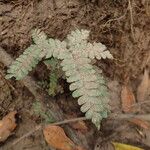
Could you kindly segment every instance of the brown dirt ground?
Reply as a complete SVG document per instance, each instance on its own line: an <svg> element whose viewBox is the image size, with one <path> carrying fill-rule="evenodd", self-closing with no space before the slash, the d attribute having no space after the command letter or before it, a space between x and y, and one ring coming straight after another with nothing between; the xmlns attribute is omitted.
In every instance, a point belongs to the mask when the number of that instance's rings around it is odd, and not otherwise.
<svg viewBox="0 0 150 150"><path fill-rule="evenodd" d="M111 81L109 86L113 89L111 94L113 98L118 100L112 102L113 110L120 109L120 92L121 88L120 85L128 80L135 92L136 90L135 86L139 80L145 66L150 68L150 61L149 57L150 53L150 6L150 2L145 0L91 0L25 0L27 1L19 0L0 0L0 46L4 48L9 54L15 58L21 54L27 46L28 47L31 43L31 30L34 28L39 28L45 32L50 37L57 38L63 40L70 31L76 28L85 28L91 31L89 40L92 41L101 42L107 46L115 58L113 61L105 61L97 62L97 65L102 68L105 74ZM13 109L20 110L21 119L19 119L19 126L15 132L5 143L1 145L2 150L6 150L7 148L16 137L19 137L25 133L36 124L36 122L30 113L32 103L34 99L27 89L26 89L14 81L10 83L4 79L4 75L6 68L0 63L0 119L8 112ZM95 131L92 126L90 132L87 136L89 139L91 145L91 149L102 140L101 137L108 139L108 141L116 140L117 141L144 147L149 146L145 141L142 140L144 136L139 134L140 130L136 128L132 125L125 122L107 121L102 129L102 133L96 133L96 139L93 135ZM49 150L41 135L38 133L15 146L14 149L19 150L27 149L28 150ZM63 109L65 113L70 113L72 108L76 112L79 110L74 108L74 104L70 104L70 98L66 102L66 96L60 97L61 101L57 100L59 105ZM33 75L39 80L46 78L44 68L38 66ZM122 125L121 124L128 126L128 130L121 130L117 131L117 127ZM107 138L111 135L115 133L115 132L119 133L109 138ZM68 104L71 109L66 111ZM44 72L39 76L38 72ZM100 149L97 146L95 150ZM132 5L128 5L130 1Z"/></svg>

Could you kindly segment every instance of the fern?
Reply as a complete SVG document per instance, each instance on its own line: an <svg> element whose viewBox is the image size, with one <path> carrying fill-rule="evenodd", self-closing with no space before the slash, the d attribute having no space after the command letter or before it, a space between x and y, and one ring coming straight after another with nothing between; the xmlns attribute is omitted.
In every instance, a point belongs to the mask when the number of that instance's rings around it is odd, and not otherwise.
<svg viewBox="0 0 150 150"><path fill-rule="evenodd" d="M63 87L60 85L58 80L61 78L62 78L63 75L60 67L60 63L59 63L58 59L54 58L51 58L44 61L44 62L48 68L50 68L51 73L50 74L49 79L48 90L48 94L52 96L54 96L58 93L62 93L63 91Z"/></svg>
<svg viewBox="0 0 150 150"><path fill-rule="evenodd" d="M54 122L54 118L52 117L51 113L45 110L42 105L40 101L35 101L32 106L33 112L34 114L40 116L43 120L44 118L44 122L49 123L50 123Z"/></svg>
<svg viewBox="0 0 150 150"><path fill-rule="evenodd" d="M28 73L28 72L32 70L32 68L34 68L42 58L43 57L40 57L42 51L40 50L42 49L37 49L39 48L35 45L32 45L28 48L27 48L25 52L21 55L20 56L20 57L16 59L17 60L13 62L11 66L8 70L8 74L6 76L7 79L13 77L17 78L15 79L18 80L19 80L26 76Z"/></svg>
<svg viewBox="0 0 150 150"><path fill-rule="evenodd" d="M102 119L107 117L109 111L109 107L108 103L109 99L109 94L106 86L105 85L105 79L98 72L91 63L91 60L97 58L95 59L107 58L112 59L113 57L103 44L99 43L94 43L92 44L87 41L89 35L89 31L85 30L76 30L71 32L67 37L66 41L61 42L61 41L50 38L48 39L46 35L38 30L33 31L33 40L35 44L29 47L31 53L27 53L28 49L26 49L24 53L10 66L7 77L10 78L14 76L16 79L20 79L24 77L43 57L48 58L53 57L61 60L62 69L65 73L67 81L70 85L70 90L73 92L72 95L74 98L78 98L78 104L81 105L81 111L85 114L87 118L92 120L92 122L96 125L99 130L100 127L100 123ZM28 57L30 57L33 59L28 60ZM29 62L25 65L23 64L27 62L25 61Z"/></svg>
<svg viewBox="0 0 150 150"><path fill-rule="evenodd" d="M58 78L56 73L54 72L53 71L50 75L50 80L49 87L48 91L49 95L55 96L56 94L57 89L58 85Z"/></svg>

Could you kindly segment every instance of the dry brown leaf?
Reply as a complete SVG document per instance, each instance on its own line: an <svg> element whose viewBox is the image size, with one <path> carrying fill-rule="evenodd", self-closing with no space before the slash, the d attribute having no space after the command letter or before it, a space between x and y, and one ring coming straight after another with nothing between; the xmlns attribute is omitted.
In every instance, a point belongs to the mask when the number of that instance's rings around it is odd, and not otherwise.
<svg viewBox="0 0 150 150"><path fill-rule="evenodd" d="M131 107L134 103L135 105L135 97L132 91L128 86L124 85L122 87L121 96L122 106L122 110L125 112L130 112L134 111L133 107Z"/></svg>
<svg viewBox="0 0 150 150"><path fill-rule="evenodd" d="M0 119L0 142L4 142L11 134L11 133L16 127L17 126L15 116L17 113L17 111L13 111L11 112L5 116L1 121Z"/></svg>
<svg viewBox="0 0 150 150"><path fill-rule="evenodd" d="M73 150L85 150L85 149L79 146L78 146Z"/></svg>
<svg viewBox="0 0 150 150"><path fill-rule="evenodd" d="M147 121L136 118L134 118L129 121L145 129L149 129L150 125L148 121L147 123Z"/></svg>
<svg viewBox="0 0 150 150"><path fill-rule="evenodd" d="M86 133L88 131L88 127L87 127L85 122L82 120L79 121L71 123L68 124L74 129L80 131L78 132ZM69 114L65 115L67 119L69 119L73 117L75 118L78 116L75 114L67 115Z"/></svg>
<svg viewBox="0 0 150 150"><path fill-rule="evenodd" d="M53 147L54 148L61 150L84 150L80 147L75 145L66 135L64 131L61 127L57 126L47 125L44 129L43 131L45 139L49 145Z"/></svg>
<svg viewBox="0 0 150 150"><path fill-rule="evenodd" d="M71 127L84 133L88 131L88 127L86 125L84 121L77 121L79 122L75 122L70 124L71 126Z"/></svg>
<svg viewBox="0 0 150 150"><path fill-rule="evenodd" d="M137 94L137 99L139 102L144 101L147 95L148 95L148 91L150 84L149 73L147 69L145 69L143 77L141 82L139 86L138 85Z"/></svg>

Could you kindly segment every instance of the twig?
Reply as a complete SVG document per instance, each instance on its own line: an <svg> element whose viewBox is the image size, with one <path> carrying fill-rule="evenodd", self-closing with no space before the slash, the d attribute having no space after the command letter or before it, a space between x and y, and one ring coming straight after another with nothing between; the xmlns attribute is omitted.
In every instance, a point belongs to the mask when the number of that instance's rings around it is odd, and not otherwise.
<svg viewBox="0 0 150 150"><path fill-rule="evenodd" d="M51 125L60 125L70 123L79 121L88 120L86 117L78 117L80 118L75 118L62 121L50 124Z"/></svg>
<svg viewBox="0 0 150 150"><path fill-rule="evenodd" d="M139 115L135 114L119 114L113 113L115 114L111 114L109 118L112 119L118 119L116 120L121 119L127 119L136 118L145 120L150 121L150 114L137 114Z"/></svg>
<svg viewBox="0 0 150 150"><path fill-rule="evenodd" d="M22 136L12 143L12 146L16 145L18 143L22 140L28 137L37 131L42 129L47 125L39 125L35 127L36 128L32 130L26 134ZM59 122L48 124L49 125L60 125L69 123L74 122L80 121L83 120L87 120L87 118L85 117L78 117L80 118L75 118L61 121Z"/></svg>
<svg viewBox="0 0 150 150"><path fill-rule="evenodd" d="M129 2L128 5L123 15L119 16L121 17L112 18L105 22L106 23L102 26L104 27L109 23L111 23L113 21L118 21L124 18L126 15L128 11L129 6Z"/></svg>
<svg viewBox="0 0 150 150"><path fill-rule="evenodd" d="M118 119L116 120L120 119L118 120L122 119L126 119L137 118L146 120L150 121L150 114L141 115L129 114L117 114L113 113L115 114L111 114L109 118L110 119ZM35 127L36 128L32 130L26 134L19 138L14 142L13 142L12 146L17 144L18 143L22 140L28 137L37 131L42 129L47 125L39 125ZM83 120L87 120L87 118L85 117L79 117L81 118L76 118L65 120L59 122L48 124L51 125L60 125L69 123Z"/></svg>
<svg viewBox="0 0 150 150"><path fill-rule="evenodd" d="M37 131L42 129L42 125L39 125L37 126L32 130L26 134L25 134L12 143L12 146L16 145L18 143L22 140L30 136Z"/></svg>
<svg viewBox="0 0 150 150"><path fill-rule="evenodd" d="M116 18L110 19L104 24L104 27L109 23L113 21L118 21L122 19L126 16L128 7L127 8L125 12L122 16Z"/></svg>

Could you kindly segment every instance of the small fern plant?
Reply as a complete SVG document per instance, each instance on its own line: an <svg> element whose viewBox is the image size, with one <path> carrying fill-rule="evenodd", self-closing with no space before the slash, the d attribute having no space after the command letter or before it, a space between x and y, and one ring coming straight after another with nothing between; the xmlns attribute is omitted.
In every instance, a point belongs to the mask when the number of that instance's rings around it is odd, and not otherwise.
<svg viewBox="0 0 150 150"><path fill-rule="evenodd" d="M39 63L44 57L45 59L53 57L61 60L61 67L65 74L67 81L70 85L69 87L72 92L72 96L75 98L78 98L78 104L81 105L81 110L85 115L87 119L91 119L98 129L100 128L100 123L103 118L107 118L110 109L108 104L109 100L109 93L107 88L105 84L105 80L104 78L91 63L91 59L96 59L100 60L101 58L106 59L112 59L113 57L110 52L106 50L106 46L100 43L89 43L88 41L89 31L85 30L76 30L71 32L64 41L59 41L61 40L51 38L47 38L46 34L37 29L32 31L32 36L34 44L27 48L22 55L21 55L12 63L7 72L6 79L14 77L19 80L25 77L28 73L30 71Z"/></svg>
<svg viewBox="0 0 150 150"><path fill-rule="evenodd" d="M46 59L44 62L47 67L50 71L49 80L49 82L47 86L47 90L49 95L54 97L55 96L59 93L63 93L63 87L62 87L60 83L59 85L59 79L64 77L65 79L64 73L63 73L60 65L60 61L58 59L54 58L48 58L50 59Z"/></svg>

